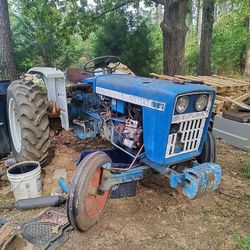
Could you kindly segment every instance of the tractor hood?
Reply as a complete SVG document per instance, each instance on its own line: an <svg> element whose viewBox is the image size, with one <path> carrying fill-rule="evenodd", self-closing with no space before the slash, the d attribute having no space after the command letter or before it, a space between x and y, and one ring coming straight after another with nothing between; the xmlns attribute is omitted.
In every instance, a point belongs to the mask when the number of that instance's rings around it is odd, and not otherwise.
<svg viewBox="0 0 250 250"><path fill-rule="evenodd" d="M143 134L145 151L148 159L152 162L162 165L168 164L172 162L180 162L186 159L195 157L201 153L201 148L205 138L208 126L215 95L215 90L212 88L205 85L188 83L186 84L180 84L169 81L126 75L111 75L96 76L96 78L92 79L93 85L93 91L99 94L118 100L140 106L142 107L143 123ZM211 93L212 100L209 112L206 115L206 121L199 149L181 154L170 156L167 155L169 136L173 117L175 109L175 104L177 96L188 94L190 102L190 108L181 115L186 115L186 113L196 113L194 106L195 100L200 93Z"/></svg>
<svg viewBox="0 0 250 250"><path fill-rule="evenodd" d="M124 75L123 74L119 75L113 74L115 75L109 74L111 75L104 75L96 77L94 87L97 93L104 94L99 92L105 91L103 89L110 90L112 91L108 93L114 94L118 92L121 93L120 97L122 96L122 93L129 95L150 99L163 103L165 103L167 98L174 98L178 95L186 93L199 92L215 92L214 89L205 85L188 83L186 84L180 84L169 81L163 80L159 80L150 78ZM119 96L111 96L114 98L120 99ZM110 96L110 94L107 95Z"/></svg>

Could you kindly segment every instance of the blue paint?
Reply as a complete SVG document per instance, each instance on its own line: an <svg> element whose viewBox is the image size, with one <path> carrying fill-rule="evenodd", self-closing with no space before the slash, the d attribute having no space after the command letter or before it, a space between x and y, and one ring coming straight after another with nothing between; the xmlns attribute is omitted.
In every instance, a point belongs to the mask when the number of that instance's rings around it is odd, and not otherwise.
<svg viewBox="0 0 250 250"><path fill-rule="evenodd" d="M96 87L100 87L120 92L145 98L152 99L159 102L166 102L166 99L171 96L175 98L177 95L185 93L202 92L214 92L213 88L204 85L194 84L177 84L173 82L164 80L160 80L149 78L135 76L125 75L115 75L104 75L96 77L93 88L95 92ZM147 82L147 84L144 83ZM168 108L168 106L165 107Z"/></svg>
<svg viewBox="0 0 250 250"><path fill-rule="evenodd" d="M101 120L101 117L95 112L91 110L86 109L82 112L93 118L99 121Z"/></svg>
<svg viewBox="0 0 250 250"><path fill-rule="evenodd" d="M145 150L148 160L156 164L167 166L173 162L181 162L199 155L201 151L206 135L212 110L212 108L206 122L201 142L198 150L191 153L186 153L181 155L165 158L165 155L172 118L176 97L182 94L186 94L190 93L195 94L202 92L206 92L213 95L212 105L214 101L215 93L213 88L204 85L196 84L185 84L183 85L174 83L169 81L140 77L124 75L105 75L96 77L93 88L93 92L98 87L126 94L133 95L138 97L150 99L160 103L164 103L165 107L164 111L156 110L157 109L142 106L143 122L143 134ZM154 168L157 170L161 171L160 168Z"/></svg>
<svg viewBox="0 0 250 250"><path fill-rule="evenodd" d="M75 119L78 118L81 112L81 106L78 105L74 103L69 103L68 106L68 110L69 122L71 122Z"/></svg>
<svg viewBox="0 0 250 250"><path fill-rule="evenodd" d="M194 167L183 171L181 174L172 172L170 175L170 186L173 188L181 187L182 193L190 199L193 199L206 193L213 191L217 189L221 182L222 176L222 172L221 168L218 164L212 163L208 163L198 164L198 163L194 165Z"/></svg>
<svg viewBox="0 0 250 250"><path fill-rule="evenodd" d="M150 167L146 166L138 166L140 167L132 168L130 169L125 171L116 173L114 174L109 171L109 175L105 178L102 179L102 182L100 186L100 190L106 191L111 189L114 186L119 184L126 183L133 181L136 181L141 179L147 175L152 173L152 171Z"/></svg>
<svg viewBox="0 0 250 250"><path fill-rule="evenodd" d="M127 121L124 119L112 117L112 120L115 122L121 123L125 123Z"/></svg>
<svg viewBox="0 0 250 250"><path fill-rule="evenodd" d="M81 102L81 104L82 110L89 109L95 109L97 105L98 102L97 97L95 93L86 93L82 91L75 91L73 94L72 99L77 101Z"/></svg>
<svg viewBox="0 0 250 250"><path fill-rule="evenodd" d="M58 181L58 183L60 187L60 191L66 193L70 192L69 191L69 185L66 180L62 179L64 178L59 178Z"/></svg>
<svg viewBox="0 0 250 250"><path fill-rule="evenodd" d="M119 167L127 168L130 164L124 159L115 157L115 150L102 150L111 157L113 163L103 167L106 174L103 177L100 189L104 191L109 190L112 186L122 184L141 179L146 175L152 174L153 170L166 175L170 178L170 184L172 188L180 187L184 195L191 199L201 195L207 192L215 190L220 185L222 173L220 166L214 163L207 163L199 164L194 162L191 168L189 168L180 173L175 172L170 166L193 159L201 153L202 147L206 137L215 97L215 93L214 89L205 85L188 83L189 84L179 84L169 81L134 76L110 74L85 79L83 84L93 84L93 94L88 96L78 94L77 98L83 102L82 112L96 121L102 120L95 108L99 97L95 93L100 89L104 92L106 96L112 98L112 110L121 114L125 114L126 104L131 103L136 106L140 106L142 112L144 152L139 158L137 162L138 166L121 172L111 173L110 168ZM175 102L180 95L188 95L189 100L189 104L184 114L188 114L196 112L195 107L195 103L201 92L203 94L211 95L212 99L211 107L203 129L200 147L196 150L169 157L165 157L170 132L173 115L177 114L175 110ZM78 163L88 154L94 151L86 151L81 153ZM113 117L114 124L124 122L121 118L117 118ZM175 153L182 152L182 147L176 148ZM108 94L112 92L114 96Z"/></svg>
<svg viewBox="0 0 250 250"><path fill-rule="evenodd" d="M92 77L90 78L86 78L82 80L82 83L85 84L93 84L95 81L96 77Z"/></svg>
<svg viewBox="0 0 250 250"><path fill-rule="evenodd" d="M193 199L206 193L211 192L217 189L221 182L222 172L220 166L214 163L205 163L201 164L195 163L194 167L183 171L182 173L178 173L170 169L169 179L170 177L170 187L175 188L180 187L183 194L190 199ZM152 174L152 172L148 166L138 166L140 167L133 168L126 171L114 174L108 170L109 171L109 175L105 177L102 181L100 188L101 190L105 191L109 190L112 186L119 184L130 182L135 180L139 180L147 175Z"/></svg>
<svg viewBox="0 0 250 250"><path fill-rule="evenodd" d="M89 132L83 131L85 130L81 127L76 125L74 126L73 124L72 128L73 126L73 131L75 135L76 136L80 139L85 139L92 138L96 136L97 132L96 130L92 130L94 131L90 130Z"/></svg>
<svg viewBox="0 0 250 250"><path fill-rule="evenodd" d="M178 186L182 186L185 182L185 174L183 173L180 174L175 172L173 172L169 175L170 187L173 188L177 188Z"/></svg>
<svg viewBox="0 0 250 250"><path fill-rule="evenodd" d="M125 112L125 102L120 100L112 99L112 110L117 112L121 114L124 114Z"/></svg>

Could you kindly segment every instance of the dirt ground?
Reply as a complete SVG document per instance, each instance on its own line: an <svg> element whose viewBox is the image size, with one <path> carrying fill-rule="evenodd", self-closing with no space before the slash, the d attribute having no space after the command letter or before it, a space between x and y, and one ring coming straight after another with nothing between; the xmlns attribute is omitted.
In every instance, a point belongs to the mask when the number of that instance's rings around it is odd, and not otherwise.
<svg viewBox="0 0 250 250"><path fill-rule="evenodd" d="M167 180L159 176L141 182L138 186L137 196L123 199L111 200L101 221L86 233L71 232L68 239L60 249L119 249L123 250L142 249L158 250L165 249L250 249L250 245L243 247L244 243L239 242L239 238L250 236L250 179L243 178L242 167L249 156L247 153L227 145L221 141L217 141L217 161L223 168L223 180L221 186L216 192L208 194L195 200L190 201L177 191L169 189ZM76 161L80 151L89 148L97 148L108 147L107 143L101 140L77 140L70 134L65 131L53 136L49 163L42 171L44 194L50 194L52 190L54 169L66 168L67 178L69 181L74 172ZM0 217L13 218L12 223L16 225L39 213L42 209L24 212L7 210L0 212ZM0 186L8 185L8 181L1 181ZM0 204L6 201L0 199Z"/></svg>

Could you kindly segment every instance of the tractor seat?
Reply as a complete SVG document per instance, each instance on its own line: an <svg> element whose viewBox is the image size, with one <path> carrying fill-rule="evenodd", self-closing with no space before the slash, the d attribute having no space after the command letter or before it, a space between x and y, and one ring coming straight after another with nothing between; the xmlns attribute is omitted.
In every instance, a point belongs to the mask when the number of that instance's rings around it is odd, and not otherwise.
<svg viewBox="0 0 250 250"><path fill-rule="evenodd" d="M67 84L67 95L71 96L73 90L82 90L85 92L90 93L92 90L92 85L90 84L83 84L82 81L83 80L85 79L93 76L93 74L85 71L84 69L80 68L67 68L66 73L65 71L65 76Z"/></svg>
<svg viewBox="0 0 250 250"><path fill-rule="evenodd" d="M72 83L78 83L83 82L81 81L85 79L93 76L93 74L85 71L84 69L80 68L67 68L66 71L66 80Z"/></svg>

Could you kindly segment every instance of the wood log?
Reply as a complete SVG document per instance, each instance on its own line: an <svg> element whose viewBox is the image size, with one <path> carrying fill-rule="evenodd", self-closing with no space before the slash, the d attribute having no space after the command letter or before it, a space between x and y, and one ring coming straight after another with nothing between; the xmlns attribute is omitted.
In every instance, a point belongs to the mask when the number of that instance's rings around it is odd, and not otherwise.
<svg viewBox="0 0 250 250"><path fill-rule="evenodd" d="M250 106L242 102L234 100L235 99L232 99L225 97L225 99L231 102L237 106L248 111L250 111Z"/></svg>
<svg viewBox="0 0 250 250"><path fill-rule="evenodd" d="M8 223L6 224L0 228L0 248L5 242L6 241L7 241L9 237L14 230L14 228L10 225Z"/></svg>

